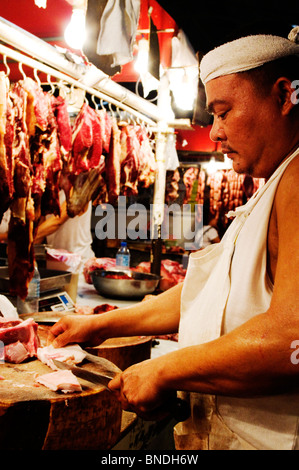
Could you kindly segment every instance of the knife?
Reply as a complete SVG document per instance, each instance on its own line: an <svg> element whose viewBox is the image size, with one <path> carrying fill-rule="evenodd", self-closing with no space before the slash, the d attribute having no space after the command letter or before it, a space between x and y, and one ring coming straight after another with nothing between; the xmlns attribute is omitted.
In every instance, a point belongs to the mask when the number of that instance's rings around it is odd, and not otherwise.
<svg viewBox="0 0 299 470"><path fill-rule="evenodd" d="M108 384L121 370L119 369L112 363L106 359L95 356L90 354L92 362L100 364L101 366L105 365L106 367L104 372L92 372L77 366L72 365L53 359L54 364L60 369L64 369L71 370L75 376L95 384L99 384L103 386L108 390L111 391L108 386ZM184 421L190 417L190 408L188 403L177 397L172 400L165 403L165 407L168 412L179 422ZM109 365L113 365L118 371L108 370ZM88 359L88 355L86 358Z"/></svg>

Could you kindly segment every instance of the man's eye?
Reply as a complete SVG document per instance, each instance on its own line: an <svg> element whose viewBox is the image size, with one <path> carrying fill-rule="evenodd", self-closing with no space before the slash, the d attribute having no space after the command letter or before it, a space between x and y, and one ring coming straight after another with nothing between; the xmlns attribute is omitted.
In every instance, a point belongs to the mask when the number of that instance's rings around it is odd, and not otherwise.
<svg viewBox="0 0 299 470"><path fill-rule="evenodd" d="M225 112L220 114L219 113L218 118L223 119L226 117L227 113L228 112Z"/></svg>

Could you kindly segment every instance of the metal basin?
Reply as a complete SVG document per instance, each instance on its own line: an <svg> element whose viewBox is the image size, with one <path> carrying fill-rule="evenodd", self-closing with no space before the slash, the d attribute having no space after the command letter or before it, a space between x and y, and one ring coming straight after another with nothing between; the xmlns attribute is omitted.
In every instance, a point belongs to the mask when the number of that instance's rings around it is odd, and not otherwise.
<svg viewBox="0 0 299 470"><path fill-rule="evenodd" d="M154 292L158 285L161 277L153 274L144 273L132 271L123 271L113 270L107 271L98 269L91 272L90 274L95 288L100 295L107 298L130 299L141 299L146 295ZM130 277L129 279L111 278L111 276L116 276L126 275Z"/></svg>

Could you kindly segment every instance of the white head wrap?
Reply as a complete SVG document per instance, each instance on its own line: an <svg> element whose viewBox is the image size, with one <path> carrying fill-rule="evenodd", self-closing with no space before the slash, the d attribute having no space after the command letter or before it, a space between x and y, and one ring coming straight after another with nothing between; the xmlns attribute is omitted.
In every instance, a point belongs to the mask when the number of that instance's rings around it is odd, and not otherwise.
<svg viewBox="0 0 299 470"><path fill-rule="evenodd" d="M299 28L297 25L290 33L288 39L282 37L269 35L254 35L241 38L225 44L218 47L206 54L203 58L200 65L200 75L201 79L204 84L213 79L222 76L249 70L253 69L280 58L292 55L299 55Z"/></svg>

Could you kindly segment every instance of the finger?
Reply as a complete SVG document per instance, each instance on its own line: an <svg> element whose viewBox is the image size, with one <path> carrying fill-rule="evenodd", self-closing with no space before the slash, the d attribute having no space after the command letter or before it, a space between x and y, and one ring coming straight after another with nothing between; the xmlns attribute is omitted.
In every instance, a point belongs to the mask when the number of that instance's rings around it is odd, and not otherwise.
<svg viewBox="0 0 299 470"><path fill-rule="evenodd" d="M108 386L111 391L120 391L121 387L121 374L117 374L109 383Z"/></svg>
<svg viewBox="0 0 299 470"><path fill-rule="evenodd" d="M65 331L66 328L64 324L60 321L59 321L53 325L50 329L50 332L53 336L57 336Z"/></svg>

